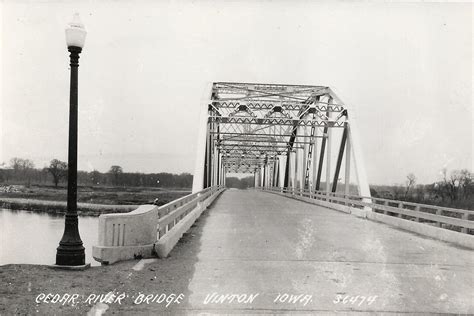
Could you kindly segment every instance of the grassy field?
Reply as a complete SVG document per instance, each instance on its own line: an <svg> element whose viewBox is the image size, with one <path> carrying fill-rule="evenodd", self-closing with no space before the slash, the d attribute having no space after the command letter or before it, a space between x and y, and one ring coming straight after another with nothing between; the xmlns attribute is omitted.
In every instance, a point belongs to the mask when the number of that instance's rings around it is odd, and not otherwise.
<svg viewBox="0 0 474 316"><path fill-rule="evenodd" d="M151 204L158 197L158 205L162 205L185 195L190 194L190 190L141 187L126 188L122 187L88 186L80 186L78 189L78 209L81 214L88 215L98 215L102 213L121 212L128 212L142 204ZM20 185L16 186L0 186L0 207L12 209L21 209L35 211L40 211L58 213L63 213L66 209L67 191L66 187L43 186L33 185L29 187Z"/></svg>

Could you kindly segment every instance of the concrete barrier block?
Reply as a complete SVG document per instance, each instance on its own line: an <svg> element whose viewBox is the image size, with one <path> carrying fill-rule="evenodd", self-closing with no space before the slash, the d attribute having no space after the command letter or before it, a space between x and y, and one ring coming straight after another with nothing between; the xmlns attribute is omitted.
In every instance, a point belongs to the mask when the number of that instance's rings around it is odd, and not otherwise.
<svg viewBox="0 0 474 316"><path fill-rule="evenodd" d="M153 244L156 238L156 226L155 222L157 217L158 207L153 205L142 205L137 210L124 214L104 214L99 217L99 235L98 242L100 246L128 246Z"/></svg>
<svg viewBox="0 0 474 316"><path fill-rule="evenodd" d="M92 255L95 260L104 264L111 264L119 261L135 259L147 258L156 257L153 243L148 245L134 246L108 247L104 246L93 246L92 251Z"/></svg>

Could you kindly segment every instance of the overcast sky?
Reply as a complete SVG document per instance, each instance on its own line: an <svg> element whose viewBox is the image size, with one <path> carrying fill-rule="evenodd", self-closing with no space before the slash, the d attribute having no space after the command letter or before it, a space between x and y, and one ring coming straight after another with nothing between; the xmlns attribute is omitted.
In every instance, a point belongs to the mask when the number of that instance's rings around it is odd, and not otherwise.
<svg viewBox="0 0 474 316"><path fill-rule="evenodd" d="M336 88L342 100L355 108L369 182L376 184L403 183L408 172L413 172L421 183L437 181L440 168L473 170L472 31L472 3L370 3L286 1L234 1L230 2L196 1L48 1L7 1L2 1L1 61L2 89L1 106L0 163L18 157L33 159L37 167L44 167L53 157L67 161L69 74L64 29L74 12L79 12L88 32L79 67L79 169L107 171L111 165L121 165L125 171L158 172L194 172L199 103L208 82L226 81L326 85Z"/></svg>

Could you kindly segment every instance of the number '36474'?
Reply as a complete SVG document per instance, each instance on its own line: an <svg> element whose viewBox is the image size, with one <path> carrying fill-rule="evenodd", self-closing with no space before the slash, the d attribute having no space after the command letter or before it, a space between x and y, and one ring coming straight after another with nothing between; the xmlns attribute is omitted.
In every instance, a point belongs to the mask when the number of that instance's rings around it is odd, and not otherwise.
<svg viewBox="0 0 474 316"><path fill-rule="evenodd" d="M355 296L349 295L340 295L338 294L333 301L334 304L347 304L356 305L360 306L364 304L370 305L372 304L376 301L377 297L376 295L370 296L365 296L359 295Z"/></svg>

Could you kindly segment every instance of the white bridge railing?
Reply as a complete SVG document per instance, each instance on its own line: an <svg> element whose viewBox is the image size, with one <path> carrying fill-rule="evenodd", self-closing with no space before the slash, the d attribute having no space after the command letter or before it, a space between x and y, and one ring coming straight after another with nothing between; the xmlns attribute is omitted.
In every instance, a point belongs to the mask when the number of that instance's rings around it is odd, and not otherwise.
<svg viewBox="0 0 474 316"><path fill-rule="evenodd" d="M224 190L224 186L214 186L192 194L185 196L161 206L151 205L143 205L130 213L112 214L104 214L99 217L99 236L98 245L93 247L93 258L103 264L108 264L128 259L154 257L166 257L182 236L191 226L201 214L214 200Z"/></svg>
<svg viewBox="0 0 474 316"><path fill-rule="evenodd" d="M339 193L325 192L320 191L312 192L308 190L297 190L290 188L266 187L261 189L297 199L324 206L362 217L382 222L442 240L457 243L474 249L474 211L450 208L445 207L379 198L349 195Z"/></svg>

